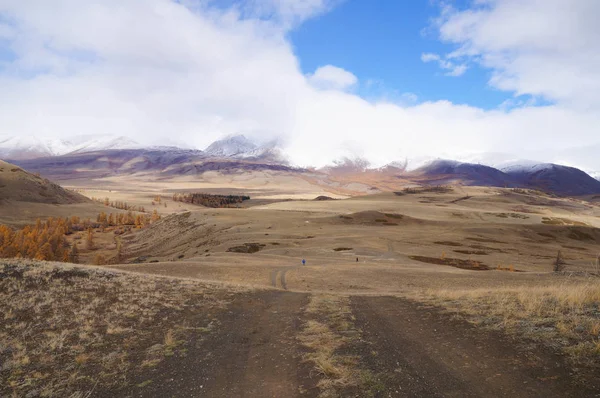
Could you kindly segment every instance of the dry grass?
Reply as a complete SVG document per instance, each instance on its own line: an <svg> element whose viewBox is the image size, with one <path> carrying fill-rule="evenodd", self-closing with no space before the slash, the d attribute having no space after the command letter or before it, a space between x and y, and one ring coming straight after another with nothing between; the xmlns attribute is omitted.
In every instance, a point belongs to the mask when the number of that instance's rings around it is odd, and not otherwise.
<svg viewBox="0 0 600 398"><path fill-rule="evenodd" d="M542 217L542 224L555 225L580 226L589 226L589 225L583 222L570 220L571 219L556 217Z"/></svg>
<svg viewBox="0 0 600 398"><path fill-rule="evenodd" d="M575 360L589 364L600 365L600 281L594 277L586 281L568 282L546 286L463 290L430 290L419 298L467 315L470 321L496 329L504 330L565 351Z"/></svg>
<svg viewBox="0 0 600 398"><path fill-rule="evenodd" d="M42 263L16 260L0 262L0 396L12 397L31 396L85 396L93 389L117 389L127 386L137 374L157 365L165 356L178 354L178 346L185 342L184 312L194 308L204 313L225 305L224 296L200 283L82 268L58 263Z"/></svg>
<svg viewBox="0 0 600 398"><path fill-rule="evenodd" d="M312 362L321 379L318 384L321 391L320 397L332 397L337 396L339 390L358 385L361 379L360 372L357 368L358 359L353 356L339 353L341 348L358 338L358 332L352 328L351 312L348 297L327 295L313 295L306 311L308 320L298 337L301 343L310 350L305 356L305 360Z"/></svg>

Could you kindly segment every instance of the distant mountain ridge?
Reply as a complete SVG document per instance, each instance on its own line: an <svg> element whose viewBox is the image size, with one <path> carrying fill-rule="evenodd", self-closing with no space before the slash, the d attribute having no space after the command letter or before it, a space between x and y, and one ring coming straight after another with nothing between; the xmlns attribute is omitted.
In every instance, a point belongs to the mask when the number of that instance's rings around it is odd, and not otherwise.
<svg viewBox="0 0 600 398"><path fill-rule="evenodd" d="M167 177L182 175L199 175L207 171L234 173L241 171L267 170L297 173L303 169L291 166L283 151L276 142L259 145L243 135L234 135L215 141L204 150L179 148L174 146L144 147L124 137L105 136L94 139L84 136L67 141L53 140L40 140L30 137L6 139L0 142L0 157L8 159L24 168L58 180L67 180L73 178L101 178L112 175L153 175ZM404 181L422 184L455 184L503 187L521 187L538 189L562 195L575 195L600 194L600 181L576 168L549 163L544 163L522 160L500 163L495 167L479 163L463 162L445 159L422 158L416 169L410 169L408 161L394 162L382 167L372 167L366 159L358 157L344 157L325 167L311 170L320 175L345 180L363 181L372 185L385 180L387 187ZM21 158L12 159L10 155L21 155Z"/></svg>
<svg viewBox="0 0 600 398"><path fill-rule="evenodd" d="M537 189L561 195L571 195L575 196L600 193L600 181L594 178L581 170L571 167L549 163L538 163L528 162L524 164L514 163L499 169L479 164L465 163L448 160L435 160L410 173L419 181L440 184L458 182L470 185L505 187L520 187Z"/></svg>
<svg viewBox="0 0 600 398"><path fill-rule="evenodd" d="M596 179L579 169L561 165L547 163L530 166L512 166L502 170L514 179L518 183L525 186L530 186L550 192L554 192L566 195L582 195L600 193L600 181Z"/></svg>
<svg viewBox="0 0 600 398"><path fill-rule="evenodd" d="M439 160L435 160L411 172L414 176L430 183L446 184L456 181L470 185L505 187L512 187L520 185L508 175L500 170L489 166L478 164L461 162L449 160Z"/></svg>
<svg viewBox="0 0 600 398"><path fill-rule="evenodd" d="M68 140L62 139L49 139L41 137L31 136L7 137L0 137L0 158L5 159L18 160L31 159L43 157L59 156L71 153L76 153L114 149L130 149L142 147L138 143L126 137L122 137L107 135L98 137L90 136L78 136Z"/></svg>

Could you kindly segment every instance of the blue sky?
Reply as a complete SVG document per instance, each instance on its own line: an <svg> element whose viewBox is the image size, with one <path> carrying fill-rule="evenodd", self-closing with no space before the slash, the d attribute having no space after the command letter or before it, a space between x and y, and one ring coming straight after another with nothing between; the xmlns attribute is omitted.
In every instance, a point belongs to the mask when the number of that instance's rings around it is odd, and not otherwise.
<svg viewBox="0 0 600 398"><path fill-rule="evenodd" d="M457 104L468 104L486 109L495 108L514 95L510 92L504 92L487 85L491 72L471 63L464 75L457 77L445 76L436 63L424 63L421 59L421 53L442 53L451 51L453 46L439 42L436 30L430 28L432 19L439 16L439 6L430 1L364 0L347 0L325 14L307 21L289 34L304 73L311 73L321 65L330 64L343 68L355 74L361 83L357 89L360 95L368 97L379 92L372 93L366 82L370 80L377 81L379 89L398 94L408 92L416 95L419 102L426 101L448 100ZM460 8L461 4L455 1L454 5Z"/></svg>
<svg viewBox="0 0 600 398"><path fill-rule="evenodd" d="M120 134L142 143L163 144L166 139L201 148L226 135L244 134L262 143L277 139L294 165L323 166L348 155L368 159L375 167L406 158L431 157L486 160L485 154L502 152L511 158L533 158L600 170L600 158L588 153L585 163L579 149L599 145L600 105L600 24L600 0L259 0L164 0L142 1L102 0L64 0L44 1L0 0L0 64L0 115L0 136L39 135L66 138L82 134Z"/></svg>

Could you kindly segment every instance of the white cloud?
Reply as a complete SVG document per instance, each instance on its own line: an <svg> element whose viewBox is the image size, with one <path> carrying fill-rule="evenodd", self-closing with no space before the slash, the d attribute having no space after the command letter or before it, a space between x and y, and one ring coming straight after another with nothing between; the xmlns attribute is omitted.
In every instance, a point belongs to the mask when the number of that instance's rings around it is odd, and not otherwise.
<svg viewBox="0 0 600 398"><path fill-rule="evenodd" d="M298 24L307 19L324 13L345 0L249 0L242 3L242 7L249 12L249 15L253 15L264 18L274 18L280 23L288 28Z"/></svg>
<svg viewBox="0 0 600 398"><path fill-rule="evenodd" d="M600 30L596 17L600 14L600 2L592 0L487 0L475 3L472 8L461 11L446 9L438 23L441 39L459 46L451 56L469 58L494 72L490 84L503 90L514 91L518 94L532 94L568 105L585 107L600 106Z"/></svg>
<svg viewBox="0 0 600 398"><path fill-rule="evenodd" d="M8 36L0 44L16 58L0 66L0 134L64 136L111 133L130 137L143 143L177 139L201 148L222 135L240 133L266 140L280 136L293 160L302 165L323 165L338 157L359 154L368 158L375 165L424 154L434 156L491 150L516 153L535 150L551 154L571 145L582 147L598 142L599 111L596 101L587 108L572 106L569 100L551 106L490 110L443 101L415 103L412 97L397 101L392 98L364 99L346 90L357 82L353 73L329 65L308 76L302 73L287 34L298 22L326 11L334 3L321 1L271 1L273 18L269 18L268 8L256 8L256 2L226 10L215 9L207 1L123 0L0 0L0 20L9 22ZM525 93L559 93L556 98L579 99L582 94L595 99L600 91L586 94L581 88L584 79L592 91L600 80L590 62L577 66L577 60L587 60L596 44L583 39L572 49L567 43L588 32L568 33L569 39L555 38L562 50L540 51L543 40L523 39L518 32L528 35L529 28L514 28L509 33L503 23L482 24L481 17L490 18L499 3L510 3L519 10L517 1L489 1L489 7L466 14L450 11L439 26L443 38L457 44L457 52L429 61L444 62L446 73L462 74L468 62L479 62L494 69L496 86ZM326 91L315 87L315 78L331 84ZM536 42L530 47L518 45L519 51L504 51L521 42ZM550 53L562 56L548 58L549 65L539 65ZM564 74L576 71L580 75L571 77ZM542 22L535 22L536 29L542 30ZM556 30L552 22L546 30ZM568 83L575 87L569 94ZM539 76L531 75L539 67Z"/></svg>
<svg viewBox="0 0 600 398"><path fill-rule="evenodd" d="M451 57L442 58L440 55L432 53L422 53L421 58L422 62L427 63L432 62L436 62L439 67L447 71L445 74L447 76L457 77L464 74L468 68L466 64L455 64L454 62L447 60Z"/></svg>
<svg viewBox="0 0 600 398"><path fill-rule="evenodd" d="M445 69L449 69L449 71L445 73L447 74L445 75L455 77L461 76L465 73L468 68L466 64L461 64L457 65L451 64Z"/></svg>
<svg viewBox="0 0 600 398"><path fill-rule="evenodd" d="M308 76L308 81L313 87L321 89L330 89L345 90L355 85L358 81L357 77L353 74L341 68L331 65L327 65L318 68L314 73Z"/></svg>
<svg viewBox="0 0 600 398"><path fill-rule="evenodd" d="M440 56L438 54L430 53L423 53L421 56L421 60L426 63L434 61L438 61L440 60Z"/></svg>

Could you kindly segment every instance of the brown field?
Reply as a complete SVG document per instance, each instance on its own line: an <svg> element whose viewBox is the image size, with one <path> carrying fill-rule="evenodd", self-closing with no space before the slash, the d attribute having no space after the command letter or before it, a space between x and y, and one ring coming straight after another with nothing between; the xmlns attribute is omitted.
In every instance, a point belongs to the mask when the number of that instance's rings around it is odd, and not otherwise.
<svg viewBox="0 0 600 398"><path fill-rule="evenodd" d="M222 180L217 175L204 181L134 182L121 186L108 178L93 189L79 181L70 186L88 197L107 198L161 212L162 219L149 226L123 235L122 261L100 267L5 262L0 288L4 319L0 319L1 352L9 356L0 369L0 394L19 396L35 390L39 396L113 396L119 394L142 396L323 396L595 396L600 390L593 375L600 363L600 279L600 206L583 200L551 197L534 191L462 186L344 198L343 189L326 190L306 180L295 187L299 179L268 181L270 177L256 174ZM250 195L251 199L243 208L210 208L171 201L176 191ZM81 251L81 261L91 264L98 252L111 259L116 253L113 228L95 232L97 248ZM95 203L82 205L57 205L52 209L63 214L90 211L118 211ZM564 273L551 272L559 249L567 265ZM48 344L58 339L64 354L56 355ZM1 222L20 225L14 213L11 217L0 214ZM343 200L312 200L321 194ZM29 335L50 336L46 339L25 339ZM151 204L159 194L162 203Z"/></svg>

